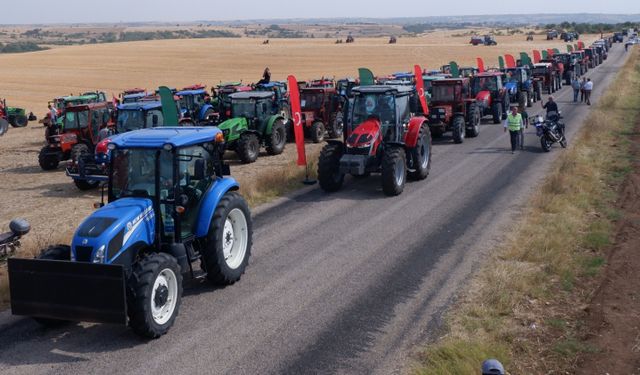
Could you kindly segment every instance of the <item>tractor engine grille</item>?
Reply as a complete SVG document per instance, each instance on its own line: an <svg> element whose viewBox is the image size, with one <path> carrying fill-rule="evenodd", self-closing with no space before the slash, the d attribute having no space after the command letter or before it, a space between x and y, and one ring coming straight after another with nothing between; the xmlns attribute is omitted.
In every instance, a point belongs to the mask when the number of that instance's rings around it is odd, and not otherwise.
<svg viewBox="0 0 640 375"><path fill-rule="evenodd" d="M91 262L91 258L93 250L93 247L89 246L77 246L76 245L75 250L76 261L81 262Z"/></svg>

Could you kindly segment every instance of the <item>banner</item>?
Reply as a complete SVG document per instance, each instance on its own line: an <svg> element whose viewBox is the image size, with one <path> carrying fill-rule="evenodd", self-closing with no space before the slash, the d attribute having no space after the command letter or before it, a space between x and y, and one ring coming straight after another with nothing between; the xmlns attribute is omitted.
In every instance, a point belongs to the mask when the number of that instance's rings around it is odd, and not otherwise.
<svg viewBox="0 0 640 375"><path fill-rule="evenodd" d="M498 56L498 60L500 69L504 69L505 67L505 62L503 56Z"/></svg>
<svg viewBox="0 0 640 375"><path fill-rule="evenodd" d="M505 54L505 60L507 68L514 68L516 67L516 63L514 58L513 56L509 54Z"/></svg>
<svg viewBox="0 0 640 375"><path fill-rule="evenodd" d="M481 57L477 57L476 59L477 61L477 67L480 73L484 72L485 71L484 62L482 58Z"/></svg>
<svg viewBox="0 0 640 375"><path fill-rule="evenodd" d="M414 65L414 71L416 82L416 87L419 99L423 110L423 113L426 117L429 113L428 108L426 101L424 85L424 81L422 78L422 68L418 65Z"/></svg>
<svg viewBox="0 0 640 375"><path fill-rule="evenodd" d="M177 108L173 93L169 88L165 86L161 86L158 90L161 99L162 109L164 121L165 126L177 126L179 121Z"/></svg>
<svg viewBox="0 0 640 375"><path fill-rule="evenodd" d="M450 64L450 72L453 78L458 78L460 77L460 73L458 65L455 61L452 61L448 64Z"/></svg>
<svg viewBox="0 0 640 375"><path fill-rule="evenodd" d="M358 68L359 72L360 86L365 86L374 85L375 83L374 76L372 72L367 68Z"/></svg>
<svg viewBox="0 0 640 375"><path fill-rule="evenodd" d="M539 63L541 59L541 55L540 51L536 50L533 50L533 58L534 58L533 62L535 63Z"/></svg>
<svg viewBox="0 0 640 375"><path fill-rule="evenodd" d="M290 93L290 97L291 111L294 130L294 134L298 153L297 165L302 166L306 166L307 164L305 149L304 131L302 125L301 106L299 89L297 79L291 74L288 78L288 82Z"/></svg>

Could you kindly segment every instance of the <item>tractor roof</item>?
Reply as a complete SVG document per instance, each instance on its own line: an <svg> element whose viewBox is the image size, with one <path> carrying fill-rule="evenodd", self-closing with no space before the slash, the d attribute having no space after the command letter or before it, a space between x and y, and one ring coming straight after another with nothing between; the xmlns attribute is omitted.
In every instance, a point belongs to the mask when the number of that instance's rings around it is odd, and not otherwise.
<svg viewBox="0 0 640 375"><path fill-rule="evenodd" d="M102 102L96 103L95 102L91 103L81 104L68 106L64 109L69 112L76 112L97 109L95 108L100 109L109 107L110 103L111 102Z"/></svg>
<svg viewBox="0 0 640 375"><path fill-rule="evenodd" d="M487 77L498 76L502 76L502 73L500 72L481 72L483 73L479 73L474 77Z"/></svg>
<svg viewBox="0 0 640 375"><path fill-rule="evenodd" d="M138 130L117 135L112 138L110 143L115 145L119 148L138 148L161 149L166 144L170 144L175 147L183 147L200 144L213 141L217 134L221 132L217 127L158 127Z"/></svg>
<svg viewBox="0 0 640 375"><path fill-rule="evenodd" d="M286 85L286 83L284 82L274 81L272 82L259 84L257 87L269 88L280 87L285 87Z"/></svg>
<svg viewBox="0 0 640 375"><path fill-rule="evenodd" d="M535 67L550 67L552 64L549 62L542 62L538 63L532 65Z"/></svg>
<svg viewBox="0 0 640 375"><path fill-rule="evenodd" d="M197 95L205 94L207 90L203 89L197 89L195 90L184 90L176 92L176 95L180 96Z"/></svg>
<svg viewBox="0 0 640 375"><path fill-rule="evenodd" d="M300 93L336 93L336 89L332 87L305 87L300 89Z"/></svg>
<svg viewBox="0 0 640 375"><path fill-rule="evenodd" d="M461 77L459 78L449 78L438 80L433 82L434 85L439 86L443 85L460 84L465 82L466 81L467 83L469 79L465 77Z"/></svg>
<svg viewBox="0 0 640 375"><path fill-rule="evenodd" d="M237 92L229 95L230 98L235 99L270 99L274 96L273 92L269 91L245 91L243 92Z"/></svg>
<svg viewBox="0 0 640 375"><path fill-rule="evenodd" d="M142 98L148 95L147 94L146 92L137 92L135 93L127 94L122 97L125 99L138 98Z"/></svg>
<svg viewBox="0 0 640 375"><path fill-rule="evenodd" d="M409 86L403 86L381 85L372 85L368 86L364 86L356 87L351 90L356 93L367 94L387 94L402 95L409 94L413 92L413 88Z"/></svg>
<svg viewBox="0 0 640 375"><path fill-rule="evenodd" d="M448 78L442 75L423 75L423 80L426 81L430 81L441 80L446 78Z"/></svg>
<svg viewBox="0 0 640 375"><path fill-rule="evenodd" d="M220 88L232 86L238 86L242 85L242 82L224 82L226 83L221 83L216 87Z"/></svg>
<svg viewBox="0 0 640 375"><path fill-rule="evenodd" d="M142 101L138 102L121 104L118 106L118 110L145 110L143 111L154 109L161 108L162 106L160 101Z"/></svg>

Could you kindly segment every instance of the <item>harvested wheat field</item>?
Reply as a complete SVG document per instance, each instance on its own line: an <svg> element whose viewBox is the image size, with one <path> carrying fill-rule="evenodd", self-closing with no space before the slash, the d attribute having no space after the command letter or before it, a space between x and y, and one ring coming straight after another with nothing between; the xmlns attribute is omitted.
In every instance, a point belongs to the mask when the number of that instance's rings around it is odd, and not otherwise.
<svg viewBox="0 0 640 375"><path fill-rule="evenodd" d="M483 57L487 66L495 65L499 54L557 47L565 51L565 43L558 40L548 42L538 35L535 42L524 42L525 35L497 37L498 47L470 46L468 37L451 37L452 31L446 31L415 38L400 38L395 46L387 44L388 38L356 39L356 43L335 45L333 39L272 39L268 45L262 45L262 40L246 38L224 39L168 40L61 47L39 52L0 56L0 98L6 98L9 105L23 107L41 117L46 111L47 101L56 96L99 89L115 96L124 89L132 87L156 88L160 85L180 87L196 83L215 85L221 81L240 80L251 82L258 80L265 66L269 66L275 79L285 79L288 74L295 74L300 80L323 76L356 76L358 67L365 66L380 74L410 70L416 62L425 68L434 69L454 59L461 65L475 65L475 57ZM57 171L43 172L37 164L37 154L43 143L43 128L33 121L27 128L12 129L0 139L0 226L4 229L12 217L24 217L31 222L34 231L26 238L25 251L33 251L45 243L66 241L82 219L93 210L92 203L98 200L99 192L79 192L66 175L61 165ZM282 156L274 157L261 157L257 163L247 166L234 165L231 172L245 184L259 172L291 167L295 156L295 149L290 145ZM583 40L588 43L598 36L584 36ZM320 145L309 147L317 151Z"/></svg>

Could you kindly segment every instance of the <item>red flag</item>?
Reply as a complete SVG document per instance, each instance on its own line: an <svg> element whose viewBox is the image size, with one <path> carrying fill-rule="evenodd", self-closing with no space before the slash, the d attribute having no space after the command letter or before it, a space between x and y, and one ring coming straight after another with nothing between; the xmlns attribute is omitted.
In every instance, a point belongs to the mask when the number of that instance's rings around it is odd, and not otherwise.
<svg viewBox="0 0 640 375"><path fill-rule="evenodd" d="M484 62L482 58L481 57L477 57L477 67L480 73L483 73L485 71Z"/></svg>
<svg viewBox="0 0 640 375"><path fill-rule="evenodd" d="M416 87L421 105L422 105L423 113L426 116L429 112L428 107L426 101L425 94L424 81L422 77L422 68L418 65L414 65L414 71L416 83Z"/></svg>
<svg viewBox="0 0 640 375"><path fill-rule="evenodd" d="M541 59L541 55L540 51L536 50L533 50L534 63L539 63Z"/></svg>
<svg viewBox="0 0 640 375"><path fill-rule="evenodd" d="M577 41L578 48L580 49L584 49L584 43L581 41Z"/></svg>
<svg viewBox="0 0 640 375"><path fill-rule="evenodd" d="M516 67L516 63L514 58L513 55L507 54L505 54L505 60L507 68L514 68Z"/></svg>
<svg viewBox="0 0 640 375"><path fill-rule="evenodd" d="M295 139L298 153L297 165L302 166L306 166L307 163L306 158L304 137L304 133L302 125L300 94L297 79L292 75L288 76L288 80L290 95L291 113L293 122Z"/></svg>
<svg viewBox="0 0 640 375"><path fill-rule="evenodd" d="M554 49L547 49L548 56L551 57L553 56L555 52Z"/></svg>

